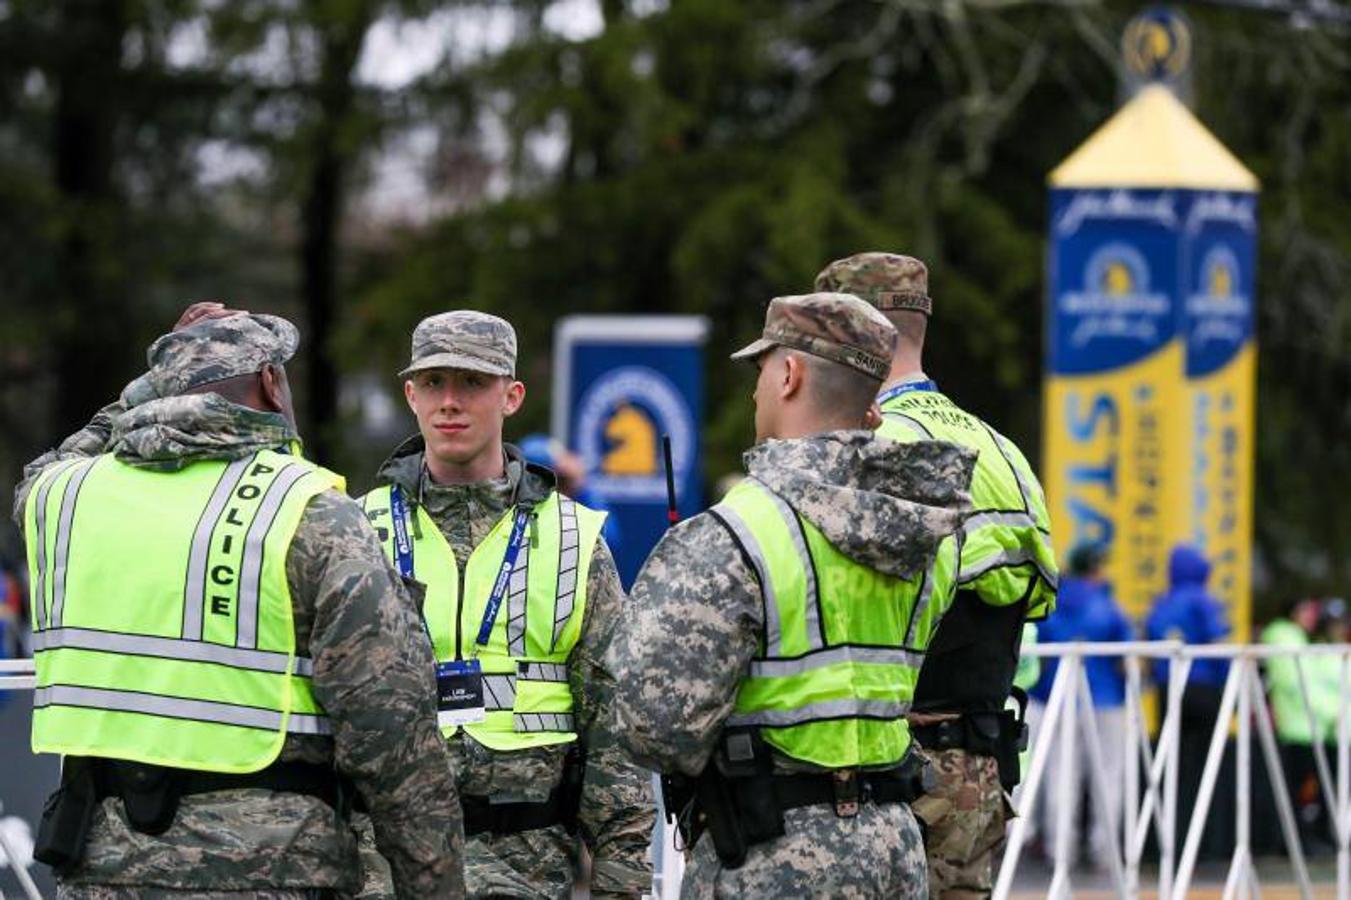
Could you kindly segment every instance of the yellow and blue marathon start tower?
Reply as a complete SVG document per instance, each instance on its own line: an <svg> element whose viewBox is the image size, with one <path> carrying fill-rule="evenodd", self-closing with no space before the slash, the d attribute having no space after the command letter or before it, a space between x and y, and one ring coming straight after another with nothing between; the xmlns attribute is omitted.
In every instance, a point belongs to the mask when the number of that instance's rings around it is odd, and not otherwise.
<svg viewBox="0 0 1351 900"><path fill-rule="evenodd" d="M1246 640L1249 629L1255 384L1255 268L1258 181L1191 113L1165 85L1146 86L1051 174L1047 364L1044 396L1045 480L1059 556L1085 540L1107 544L1110 576L1123 609L1138 620L1167 584L1167 558L1173 544L1186 541L1201 549L1214 566L1210 587L1227 605L1237 640Z"/></svg>

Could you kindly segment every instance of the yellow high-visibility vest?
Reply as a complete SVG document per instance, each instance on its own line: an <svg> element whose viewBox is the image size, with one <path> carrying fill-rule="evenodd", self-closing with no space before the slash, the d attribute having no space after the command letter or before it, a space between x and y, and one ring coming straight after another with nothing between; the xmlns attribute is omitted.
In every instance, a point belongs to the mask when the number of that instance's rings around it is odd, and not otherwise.
<svg viewBox="0 0 1351 900"><path fill-rule="evenodd" d="M190 769L234 773L258 771L276 759L288 734L328 734L332 728L311 691L311 661L296 655L292 605L285 564L291 541L311 497L342 484L341 478L297 457L266 450L236 461L199 461L169 473L125 465L110 454L54 464L39 477L25 504L25 531L32 596L36 681L32 735L33 751L103 757Z"/></svg>
<svg viewBox="0 0 1351 900"><path fill-rule="evenodd" d="M710 512L723 522L746 553L766 594L764 637L738 692L728 727L757 726L767 742L789 757L829 768L883 766L901 762L911 742L907 718L925 649L951 599L956 559L956 542L943 540L927 568L908 580L880 572L854 561L834 548L819 530L761 482L751 477L738 485Z"/></svg>
<svg viewBox="0 0 1351 900"><path fill-rule="evenodd" d="M577 739L567 664L584 622L590 560L606 516L555 492L531 509L526 541L515 563L504 602L484 647L475 643L485 608L504 556L517 511L509 508L470 555L462 581L453 551L430 516L420 505L405 510L405 532L409 538L414 577L427 586L423 614L438 662L478 658L483 672L486 720L463 726L468 734L490 749L507 751L572 742ZM384 485L366 495L361 501L392 562L397 561L396 532L392 519L392 485ZM443 736L452 738L458 726L442 726Z"/></svg>

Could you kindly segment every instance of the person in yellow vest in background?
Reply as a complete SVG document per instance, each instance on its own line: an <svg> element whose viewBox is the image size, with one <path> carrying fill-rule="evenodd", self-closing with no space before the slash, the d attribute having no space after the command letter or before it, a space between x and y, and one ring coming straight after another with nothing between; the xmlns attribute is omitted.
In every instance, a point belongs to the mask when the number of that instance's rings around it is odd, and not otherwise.
<svg viewBox="0 0 1351 900"><path fill-rule="evenodd" d="M973 454L948 443L880 441L863 426L889 364L897 334L883 316L856 297L835 292L773 299L761 338L732 356L760 367L754 394L757 445L744 456L748 475L713 508L669 530L642 568L607 658L618 681L615 710L619 739L638 760L664 772L666 810L675 816L690 854L681 895L688 897L926 897L925 863L920 830L908 805L923 791L924 775L905 720L927 645L952 596L935 585L951 584L957 561L954 535L965 514Z"/></svg>
<svg viewBox="0 0 1351 900"><path fill-rule="evenodd" d="M369 808L376 841L393 864L393 883L400 897L463 897L461 815L436 728L432 654L411 597L400 586L359 506L342 494L342 479L302 458L284 365L298 349L298 331L283 319L197 303L148 351L149 370L79 433L27 467L16 501L32 579L37 682L32 731L34 752L64 754L62 785L45 809L36 853L57 870L60 897L96 900L148 897L305 898L353 890L360 883L357 849L345 819L356 792Z"/></svg>
<svg viewBox="0 0 1351 900"><path fill-rule="evenodd" d="M464 803L468 893L475 897L569 898L573 889L572 858L579 833L592 854L591 895L637 897L651 888L649 845L655 817L650 775L631 763L611 740L600 710L607 708L614 682L600 659L624 600L614 561L600 534L606 516L558 493L553 472L527 462L516 448L503 442L503 423L523 405L526 387L515 378L517 343L513 327L498 317L474 311L454 311L428 317L413 331L411 363L400 375L420 432L395 450L378 472L379 486L361 500L398 572L425 587L424 620L435 649L440 723ZM382 894L379 862L371 853L365 896Z"/></svg>
<svg viewBox="0 0 1351 900"><path fill-rule="evenodd" d="M870 251L832 262L816 277L816 290L850 291L876 306L900 334L878 401L882 416L879 435L896 441L941 440L957 444L978 453L971 489L973 515L964 523L954 603L931 642L915 691L912 732L938 772L938 787L915 805L915 812L925 822L932 898L988 897L993 887L993 855L1003 839L1006 818L1013 812L1006 795L1020 780L1019 749L1026 741L1022 716L1005 710L1017 668L1024 621L1044 618L1055 606L1058 572L1050 540L1050 523L1042 489L1021 451L989 425L955 405L923 371L922 357L931 303L926 265L914 257Z"/></svg>

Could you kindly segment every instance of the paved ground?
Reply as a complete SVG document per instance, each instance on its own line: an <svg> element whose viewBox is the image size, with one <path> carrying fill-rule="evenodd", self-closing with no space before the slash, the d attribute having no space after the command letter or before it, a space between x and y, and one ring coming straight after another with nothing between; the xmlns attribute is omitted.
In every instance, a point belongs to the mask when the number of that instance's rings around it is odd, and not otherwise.
<svg viewBox="0 0 1351 900"><path fill-rule="evenodd" d="M1282 858L1258 859L1261 900L1298 900L1301 895L1295 883L1289 861ZM1052 869L1037 861L1028 861L1021 866L1016 878L1012 897L1018 900L1032 900L1045 897L1051 881ZM1187 897L1191 900L1220 900L1228 868L1226 864L1208 864L1199 866ZM1116 897L1110 877L1090 871L1075 872L1071 879L1073 897L1077 900L1104 900ZM1335 862L1331 860L1316 860L1309 863L1311 879L1315 884L1313 895L1316 900L1332 900L1336 899L1335 878ZM1141 900L1157 900L1157 872L1151 869L1142 873Z"/></svg>

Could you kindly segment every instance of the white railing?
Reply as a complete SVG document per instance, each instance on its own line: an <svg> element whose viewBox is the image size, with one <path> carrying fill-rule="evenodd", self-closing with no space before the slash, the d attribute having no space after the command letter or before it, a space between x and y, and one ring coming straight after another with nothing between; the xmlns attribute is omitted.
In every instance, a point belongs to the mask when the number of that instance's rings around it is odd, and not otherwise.
<svg viewBox="0 0 1351 900"><path fill-rule="evenodd" d="M1231 730L1235 733L1235 846L1223 892L1225 900L1261 895L1251 842L1251 755L1254 729L1270 781L1297 889L1304 900L1312 900L1313 891L1260 673L1261 660L1293 656L1311 734L1320 734L1302 661L1317 655L1340 657L1340 685L1336 735L1336 778L1320 740L1312 745L1323 800L1329 810L1336 847L1336 897L1351 900L1351 658L1351 644L1298 647L1254 645L1189 646L1174 642L1039 644L1027 653L1061 660L1041 718L994 890L994 900L1009 898L1042 787L1053 767L1057 822L1053 872L1046 896L1057 899L1072 896L1073 839L1076 832L1069 792L1079 790L1076 768L1081 740L1090 764L1089 795L1113 840L1107 868L1118 897L1139 898L1142 888L1141 865L1151 826L1157 836L1158 858L1157 897L1184 900L1191 888L1200 845ZM1230 660L1196 801L1179 855L1177 839L1180 744L1183 691L1194 660L1203 658ZM1121 658L1126 672L1126 755L1122 785L1105 783L1102 746L1083 660L1090 655ZM1168 689L1157 741L1152 745L1145 714L1143 662L1163 660L1169 666ZM684 860L673 844L673 829L659 820L656 897L677 897ZM0 690L28 690L34 686L32 660L0 660ZM40 900L38 890L0 830L0 846L30 900Z"/></svg>
<svg viewBox="0 0 1351 900"><path fill-rule="evenodd" d="M1268 774L1296 886L1302 898L1311 900L1313 892L1258 663L1276 657L1293 657L1311 735L1320 735L1302 661L1317 655L1341 658L1335 780L1321 740L1313 742L1319 785L1331 819L1337 854L1337 898L1351 899L1351 763L1348 700L1351 691L1351 644L1301 646L1237 645L1189 646L1174 642L1040 644L1027 652L1061 660L1039 726L994 892L996 900L1009 897L1044 782L1054 764L1055 844L1053 850L1054 870L1046 896L1057 899L1072 896L1073 793L1080 789L1075 769L1081 741L1093 773L1088 782L1095 815L1103 817L1112 839L1108 867L1116 895L1128 899L1141 895L1141 862L1151 825L1159 848L1157 897L1183 900L1191 889L1200 845L1232 729L1235 749L1234 849L1222 895L1227 900L1261 894L1252 849L1252 745L1254 729ZM1230 661L1188 830L1178 853L1178 789L1183 691L1194 660L1205 658ZM1094 656L1120 658L1126 671L1126 751L1123 784L1105 783L1102 746L1083 659ZM1142 661L1163 660L1168 667L1167 690L1157 744L1151 746L1144 714ZM1119 802L1120 817L1111 813Z"/></svg>
<svg viewBox="0 0 1351 900"><path fill-rule="evenodd" d="M33 662L30 658L18 660L0 660L0 691L9 690L31 690L35 685ZM31 900L41 900L41 895L26 867L22 858L10 844L3 829L0 829L0 852L8 862L26 896Z"/></svg>

